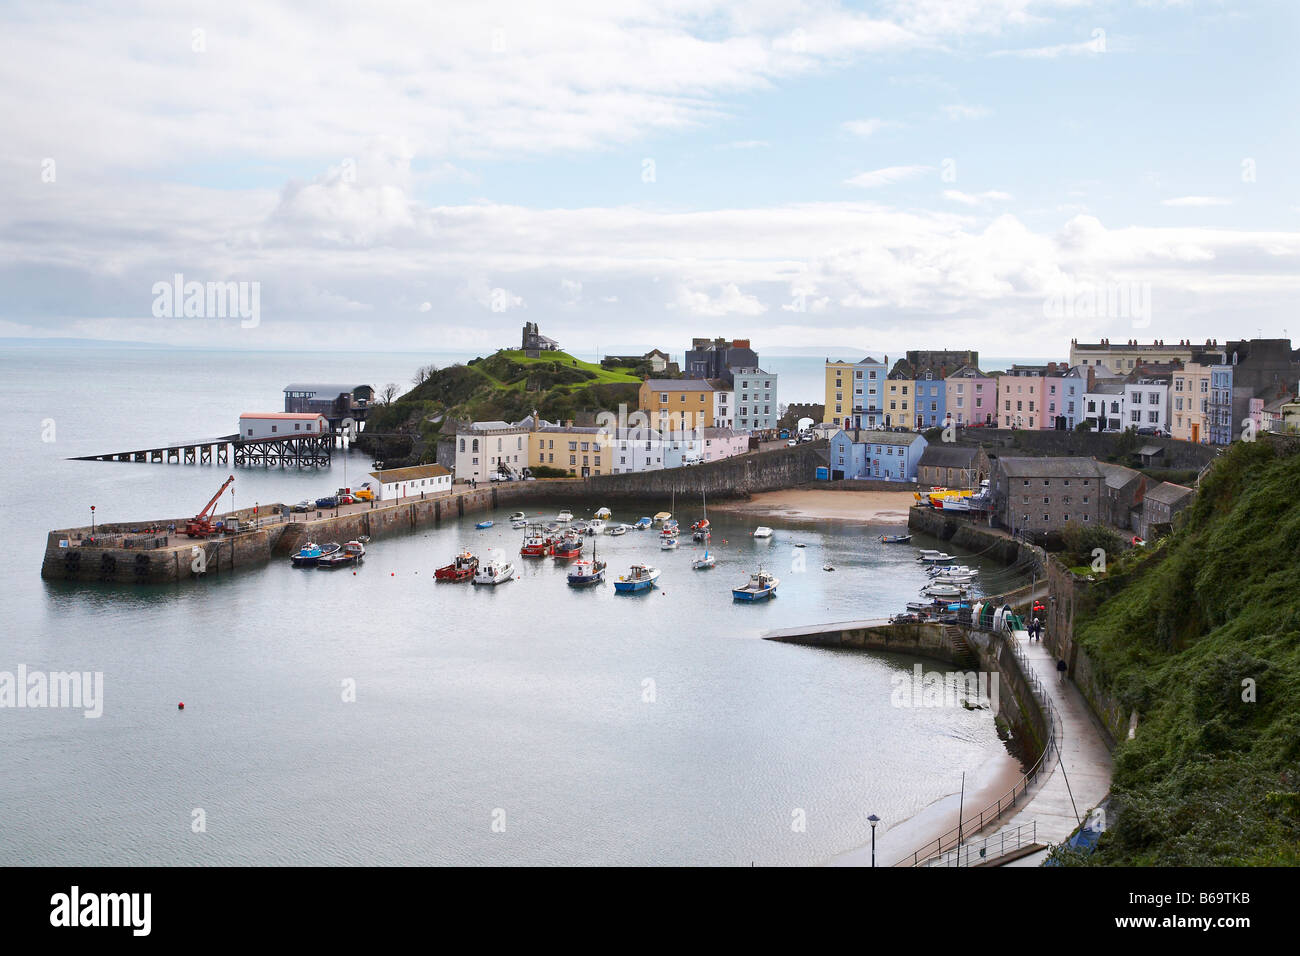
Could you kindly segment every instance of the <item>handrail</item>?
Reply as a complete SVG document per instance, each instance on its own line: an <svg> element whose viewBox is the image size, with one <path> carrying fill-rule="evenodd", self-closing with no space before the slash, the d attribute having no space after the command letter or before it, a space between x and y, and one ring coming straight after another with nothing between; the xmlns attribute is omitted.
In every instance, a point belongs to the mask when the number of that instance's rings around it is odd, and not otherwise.
<svg viewBox="0 0 1300 956"><path fill-rule="evenodd" d="M1036 829L1036 819L1019 825L1012 829L1003 830L977 843L964 844L960 847L945 854L922 861L918 866L925 867L951 866L960 867L968 867L982 864L999 858L1019 849L1037 844ZM1011 842L1008 847L1008 836Z"/></svg>
<svg viewBox="0 0 1300 956"><path fill-rule="evenodd" d="M1026 794L1030 786L1047 766L1047 761L1054 750L1059 754L1059 741L1063 734L1063 727L1048 694L1013 635L1008 634L1006 642L1015 656L1022 675L1039 705L1048 718L1048 738L1038 758L1007 793L975 814L960 820L958 825L914 851L912 861L900 860L896 866L917 866L959 845L959 841L965 832L977 833L1015 807L1018 799Z"/></svg>

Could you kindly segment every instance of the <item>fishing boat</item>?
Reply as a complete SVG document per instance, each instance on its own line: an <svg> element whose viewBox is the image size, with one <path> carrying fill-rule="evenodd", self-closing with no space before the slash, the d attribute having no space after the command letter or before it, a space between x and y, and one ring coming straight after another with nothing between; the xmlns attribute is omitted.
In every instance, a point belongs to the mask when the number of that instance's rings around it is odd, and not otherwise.
<svg viewBox="0 0 1300 956"><path fill-rule="evenodd" d="M691 527L693 539L697 541L706 541L710 536L710 523L707 514L707 502L702 492L703 517L694 523Z"/></svg>
<svg viewBox="0 0 1300 956"><path fill-rule="evenodd" d="M512 522L515 521L526 520L526 515L524 512L520 511L511 514L510 519Z"/></svg>
<svg viewBox="0 0 1300 956"><path fill-rule="evenodd" d="M770 538L773 536L773 531L770 527L764 526L759 526L754 530L752 537L761 539Z"/></svg>
<svg viewBox="0 0 1300 956"><path fill-rule="evenodd" d="M903 544L910 543L912 537L910 533L908 534L891 535L889 534L881 535L880 539L882 543L889 544Z"/></svg>
<svg viewBox="0 0 1300 956"><path fill-rule="evenodd" d="M601 534L605 527L605 521L599 518L595 518L588 522L586 528L586 535L593 536Z"/></svg>
<svg viewBox="0 0 1300 956"><path fill-rule="evenodd" d="M479 559L467 550L458 554L451 564L438 568L435 572L435 580L458 582L468 580L477 572L479 565Z"/></svg>
<svg viewBox="0 0 1300 956"><path fill-rule="evenodd" d="M566 560L579 557L582 551L583 545L582 537L569 531L552 545L551 554L557 559Z"/></svg>
<svg viewBox="0 0 1300 956"><path fill-rule="evenodd" d="M572 512L566 509L560 511L557 515L557 520L562 523L567 523L573 521L573 516Z"/></svg>
<svg viewBox="0 0 1300 956"><path fill-rule="evenodd" d="M567 583L571 586L577 587L597 584L603 582L606 568L606 562L599 560L596 555L596 544L594 541L591 558L581 558L573 564L567 576Z"/></svg>
<svg viewBox="0 0 1300 956"><path fill-rule="evenodd" d="M692 561L692 568L696 570L713 569L716 565L716 559L706 548L704 555Z"/></svg>
<svg viewBox="0 0 1300 956"><path fill-rule="evenodd" d="M365 546L359 541L353 540L348 542L340 549L331 554L320 557L317 562L317 567L327 569L334 569L359 564L363 561L365 554Z"/></svg>
<svg viewBox="0 0 1300 956"><path fill-rule="evenodd" d="M619 576L615 582L615 591L621 593L627 593L643 591L653 588L660 574L658 569L642 564L633 564L627 573Z"/></svg>
<svg viewBox="0 0 1300 956"><path fill-rule="evenodd" d="M626 534L630 527L630 526L624 523L619 524L611 527L610 528L608 533L612 536L620 536Z"/></svg>
<svg viewBox="0 0 1300 956"><path fill-rule="evenodd" d="M553 542L552 536L546 533L539 524L533 524L528 527L521 546L520 553L522 557L543 557L548 553Z"/></svg>
<svg viewBox="0 0 1300 956"><path fill-rule="evenodd" d="M645 530L653 526L653 519L649 517L640 517L632 526L634 530Z"/></svg>
<svg viewBox="0 0 1300 956"><path fill-rule="evenodd" d="M752 601L766 600L774 595L780 580L774 575L761 569L759 571L752 573L749 580L745 585L732 589L733 600Z"/></svg>
<svg viewBox="0 0 1300 956"><path fill-rule="evenodd" d="M315 566L322 554L322 549L317 543L306 542L299 551L292 556L291 561L293 567L311 567Z"/></svg>
<svg viewBox="0 0 1300 956"><path fill-rule="evenodd" d="M513 579L514 569L511 563L492 559L485 564L481 564L471 580L474 585L496 585Z"/></svg>
<svg viewBox="0 0 1300 956"><path fill-rule="evenodd" d="M680 532L678 522L674 519L670 518L661 525L660 536L666 538L671 537L676 538Z"/></svg>
<svg viewBox="0 0 1300 956"><path fill-rule="evenodd" d="M601 507L594 513L594 517L603 520L607 520L612 517L612 513L610 509L606 507Z"/></svg>
<svg viewBox="0 0 1300 956"><path fill-rule="evenodd" d="M922 593L927 596L934 598L942 598L949 599L962 597L967 593L968 589L960 585L954 584L938 584L932 583L922 589Z"/></svg>
<svg viewBox="0 0 1300 956"><path fill-rule="evenodd" d="M486 520L480 522L476 524L476 529L482 530L490 528L494 526L494 520Z"/></svg>

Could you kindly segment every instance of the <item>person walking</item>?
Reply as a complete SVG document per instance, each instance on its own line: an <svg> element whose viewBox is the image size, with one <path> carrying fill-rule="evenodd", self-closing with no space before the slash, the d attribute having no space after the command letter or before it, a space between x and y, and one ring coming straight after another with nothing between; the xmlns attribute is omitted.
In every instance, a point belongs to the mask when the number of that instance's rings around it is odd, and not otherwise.
<svg viewBox="0 0 1300 956"><path fill-rule="evenodd" d="M1061 681L1064 682L1067 669L1067 665L1063 658L1058 659L1056 667Z"/></svg>

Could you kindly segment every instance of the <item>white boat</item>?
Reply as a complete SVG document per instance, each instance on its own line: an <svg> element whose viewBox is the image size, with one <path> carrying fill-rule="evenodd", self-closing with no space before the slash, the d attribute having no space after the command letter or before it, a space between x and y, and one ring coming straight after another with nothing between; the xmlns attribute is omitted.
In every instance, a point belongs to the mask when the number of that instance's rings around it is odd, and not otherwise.
<svg viewBox="0 0 1300 956"><path fill-rule="evenodd" d="M594 517L599 519L606 520L610 519L612 516L611 510L606 507L602 507L595 512Z"/></svg>
<svg viewBox="0 0 1300 956"><path fill-rule="evenodd" d="M671 512L662 511L655 514L652 519L654 524L661 524L672 517Z"/></svg>
<svg viewBox="0 0 1300 956"><path fill-rule="evenodd" d="M564 524L573 520L573 516L572 512L566 509L559 512L556 519Z"/></svg>
<svg viewBox="0 0 1300 956"><path fill-rule="evenodd" d="M593 518L587 525L586 530L586 534L594 536L600 534L605 528L605 520L598 518Z"/></svg>
<svg viewBox="0 0 1300 956"><path fill-rule="evenodd" d="M692 563L692 569L697 570L710 569L716 567L716 558L706 549L703 556L695 559Z"/></svg>
<svg viewBox="0 0 1300 956"><path fill-rule="evenodd" d="M933 549L918 549L917 552L918 559L922 559L926 557L941 554L941 551Z"/></svg>
<svg viewBox="0 0 1300 956"><path fill-rule="evenodd" d="M610 527L608 531L609 535L614 536L620 536L627 533L630 528L628 524L622 523Z"/></svg>
<svg viewBox="0 0 1300 956"><path fill-rule="evenodd" d="M480 565L472 580L473 585L496 585L514 579L514 569L512 563L493 560Z"/></svg>
<svg viewBox="0 0 1300 956"><path fill-rule="evenodd" d="M661 536L660 545L661 550L671 550L679 548L678 538L674 536Z"/></svg>
<svg viewBox="0 0 1300 956"><path fill-rule="evenodd" d="M954 584L931 584L922 589L923 594L931 597L940 598L955 598L960 597L967 593L967 588Z"/></svg>
<svg viewBox="0 0 1300 956"><path fill-rule="evenodd" d="M953 561L953 556L949 554L940 552L930 555L923 555L917 559L924 564L945 564Z"/></svg>
<svg viewBox="0 0 1300 956"><path fill-rule="evenodd" d="M967 566L959 565L932 565L927 569L927 573L932 576L940 574L978 574L978 569Z"/></svg>
<svg viewBox="0 0 1300 956"><path fill-rule="evenodd" d="M764 526L758 526L753 533L753 538L771 538L773 535L773 531L770 527Z"/></svg>
<svg viewBox="0 0 1300 956"><path fill-rule="evenodd" d="M752 573L748 582L741 587L732 589L733 599L747 601L755 601L767 599L775 595L780 580L774 575L761 569L759 571Z"/></svg>
<svg viewBox="0 0 1300 956"><path fill-rule="evenodd" d="M968 575L950 575L944 574L931 579L931 584L950 584L966 586L971 584L973 580L972 576Z"/></svg>
<svg viewBox="0 0 1300 956"><path fill-rule="evenodd" d="M527 527L527 523L526 519L516 519L512 521L512 529L521 529Z"/></svg>
<svg viewBox="0 0 1300 956"><path fill-rule="evenodd" d="M513 513L510 517L511 522L525 520L526 516L524 512L521 511Z"/></svg>

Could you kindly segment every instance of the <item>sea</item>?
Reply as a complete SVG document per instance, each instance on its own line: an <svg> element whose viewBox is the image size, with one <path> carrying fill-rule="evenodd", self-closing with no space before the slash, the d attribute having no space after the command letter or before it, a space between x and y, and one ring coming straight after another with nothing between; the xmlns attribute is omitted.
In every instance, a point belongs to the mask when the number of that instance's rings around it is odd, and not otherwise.
<svg viewBox="0 0 1300 956"><path fill-rule="evenodd" d="M409 383L416 365L464 360L467 356L351 352L290 353L23 346L0 347L8 410L0 451L9 481L0 503L5 600L0 608L0 692L6 675L79 671L103 680L98 716L77 708L0 707L0 864L117 865L552 864L814 865L870 841L870 813L887 829L961 787L961 776L1007 756L986 711L898 706L897 687L912 679L919 658L788 645L761 639L770 629L887 616L915 598L924 577L909 547L882 547L876 537L897 525L765 518L774 538L754 540L755 518L713 509L715 570L691 571L696 545L662 553L648 532L601 539L595 545L614 573L640 560L661 568L660 587L640 596L569 588L557 561L523 562L505 512L373 541L364 564L354 571L295 570L286 562L184 585L119 587L42 581L38 572L48 530L100 521L138 521L196 513L232 472L236 506L313 498L364 479L371 463L358 452L337 455L328 470L293 470L71 461L73 457L232 433L241 412L281 409L283 387L293 381ZM494 589L434 582L433 571L465 547L513 559L520 576ZM782 577L778 598L764 605L733 604L729 591L761 565ZM692 521L708 504L680 496L672 500L609 504L620 522L669 508ZM819 397L822 359L801 359L776 369L787 387ZM551 518L562 506L587 516L606 502L566 499L529 504L530 517ZM960 555L997 591L1014 583L979 555Z"/></svg>

